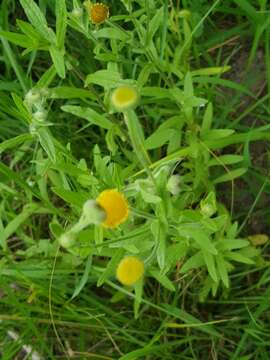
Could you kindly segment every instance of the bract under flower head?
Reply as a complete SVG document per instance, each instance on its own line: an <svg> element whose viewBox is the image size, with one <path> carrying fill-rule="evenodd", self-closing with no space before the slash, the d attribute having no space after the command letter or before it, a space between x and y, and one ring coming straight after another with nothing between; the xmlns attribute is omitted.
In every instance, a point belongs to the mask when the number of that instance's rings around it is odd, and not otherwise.
<svg viewBox="0 0 270 360"><path fill-rule="evenodd" d="M137 89L133 87L128 85L123 85L125 86L120 86L114 90L111 96L111 100L113 105L117 110L122 111L126 110L135 106L139 98L139 95Z"/></svg>
<svg viewBox="0 0 270 360"><path fill-rule="evenodd" d="M118 265L116 275L118 280L124 285L130 286L133 285L140 280L143 275L144 271L144 263L138 257L134 256L128 256L124 258L123 258Z"/></svg>
<svg viewBox="0 0 270 360"><path fill-rule="evenodd" d="M128 205L127 201L122 193L115 189L109 189L100 193L100 194L96 200L98 204L102 207L106 214L106 218L102 224L105 228L114 228L126 221L129 212Z"/></svg>
<svg viewBox="0 0 270 360"><path fill-rule="evenodd" d="M108 19L109 15L109 7L104 4L100 3L96 3L96 4L91 5L90 10L90 18L91 22L98 25L103 23Z"/></svg>

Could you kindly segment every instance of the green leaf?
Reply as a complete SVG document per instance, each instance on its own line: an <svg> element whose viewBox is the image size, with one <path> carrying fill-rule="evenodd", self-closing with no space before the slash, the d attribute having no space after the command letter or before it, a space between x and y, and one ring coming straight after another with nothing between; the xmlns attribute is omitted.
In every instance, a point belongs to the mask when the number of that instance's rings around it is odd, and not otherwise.
<svg viewBox="0 0 270 360"><path fill-rule="evenodd" d="M222 281L227 288L229 287L229 280L228 273L225 260L221 254L218 254L216 259L217 267L220 277Z"/></svg>
<svg viewBox="0 0 270 360"><path fill-rule="evenodd" d="M206 104L207 102L207 100L198 97L192 96L193 97L189 97L185 98L184 103L184 107L189 108L198 107Z"/></svg>
<svg viewBox="0 0 270 360"><path fill-rule="evenodd" d="M247 172L247 169L245 168L238 168L240 169L233 170L228 173L217 178L213 180L213 184L216 184L228 181L231 181L236 178L240 177Z"/></svg>
<svg viewBox="0 0 270 360"><path fill-rule="evenodd" d="M160 284L166 288L171 291L175 291L175 288L173 284L165 274L163 274L159 271L155 269L149 271L151 276L155 278Z"/></svg>
<svg viewBox="0 0 270 360"><path fill-rule="evenodd" d="M209 130L211 129L211 127L213 116L213 107L212 103L208 103L208 104L205 111L203 119L201 131L202 133L203 134Z"/></svg>
<svg viewBox="0 0 270 360"><path fill-rule="evenodd" d="M4 238L7 239L13 234L16 232L20 225L28 219L40 206L37 204L31 203L33 204L30 204L26 205L20 213L20 214L15 217L14 218L12 221L10 221L4 230Z"/></svg>
<svg viewBox="0 0 270 360"><path fill-rule="evenodd" d="M190 314L179 308L172 305L166 304L162 304L162 307L165 308L168 313L169 314L174 317L179 319L188 325L192 326L197 325L196 328L198 330L204 332L213 336L219 336L219 333L215 330L213 326L209 324L205 324Z"/></svg>
<svg viewBox="0 0 270 360"><path fill-rule="evenodd" d="M49 49L50 54L54 65L57 73L60 77L64 79L65 77L65 67L64 56L62 52L55 46L51 46Z"/></svg>
<svg viewBox="0 0 270 360"><path fill-rule="evenodd" d="M171 91L172 90L159 87L143 87L141 90L141 95L143 96L147 96L162 99L166 98L171 99L172 95Z"/></svg>
<svg viewBox="0 0 270 360"><path fill-rule="evenodd" d="M97 285L99 287L110 277L114 277L115 275L116 269L125 252L123 249L118 249L115 253L111 258L107 265L105 270L100 276L98 280Z"/></svg>
<svg viewBox="0 0 270 360"><path fill-rule="evenodd" d="M217 255L217 251L214 245L212 244L210 239L206 233L201 229L197 227L190 225L180 225L178 228L179 235L189 238L190 238L194 239L197 244L198 244L200 248L215 255L216 253Z"/></svg>
<svg viewBox="0 0 270 360"><path fill-rule="evenodd" d="M243 161L243 156L241 155L233 155L229 154L231 155L222 155L216 158L209 159L208 166L213 166L228 165L237 163Z"/></svg>
<svg viewBox="0 0 270 360"><path fill-rule="evenodd" d="M145 148L145 143L143 130L138 118L136 114L133 110L128 110L124 115L125 121L127 126L133 149L138 159L144 168L149 172L149 166L151 163L149 156Z"/></svg>
<svg viewBox="0 0 270 360"><path fill-rule="evenodd" d="M64 99L83 98L89 98L95 100L97 99L96 95L89 90L82 89L69 86L58 86L60 87L51 88L49 97L53 99Z"/></svg>
<svg viewBox="0 0 270 360"><path fill-rule="evenodd" d="M47 154L50 160L54 163L56 162L56 153L54 144L52 136L48 130L45 127L41 127L37 129L37 134L40 144L44 150Z"/></svg>
<svg viewBox="0 0 270 360"><path fill-rule="evenodd" d="M67 17L66 0L58 0L55 2L56 22L56 32L57 44L59 49L63 49L64 47L65 38L67 23Z"/></svg>
<svg viewBox="0 0 270 360"><path fill-rule="evenodd" d="M163 15L163 6L156 11L156 12L154 16L149 23L146 42L148 44L152 41L155 34L161 25L163 20L162 13Z"/></svg>
<svg viewBox="0 0 270 360"><path fill-rule="evenodd" d="M199 69L192 71L191 70L191 75L194 76L202 76L215 75L219 75L224 73L230 70L231 68L231 66L230 66L224 65L226 66L216 67L212 67Z"/></svg>
<svg viewBox="0 0 270 360"><path fill-rule="evenodd" d="M123 30L121 30L117 28L110 28L106 27L99 30L95 31L95 37L96 39L103 38L118 40L124 41L125 42L129 39L130 35L130 34Z"/></svg>
<svg viewBox="0 0 270 360"><path fill-rule="evenodd" d="M19 19L17 19L16 22L21 31L29 38L33 40L33 42L38 43L41 39L40 35L37 32L33 26L27 22L23 21ZM42 40L44 40L43 38Z"/></svg>
<svg viewBox="0 0 270 360"><path fill-rule="evenodd" d="M56 44L56 37L54 33L51 28L48 27L47 22L44 15L41 11L38 5L32 0L19 0L27 16L27 17L36 30L44 39L48 40L51 44Z"/></svg>
<svg viewBox="0 0 270 360"><path fill-rule="evenodd" d="M234 133L235 131L232 129L215 129L211 130L205 131L204 132L202 135L202 140L206 141L215 140L216 140L228 137Z"/></svg>
<svg viewBox="0 0 270 360"><path fill-rule="evenodd" d="M253 23L254 22L258 23L262 20L260 15L257 11L251 4L251 2L247 0L233 0L236 4L238 6L243 10Z"/></svg>
<svg viewBox="0 0 270 360"><path fill-rule="evenodd" d="M143 279L140 279L134 286L135 295L134 304L134 315L135 319L138 319L139 317L139 308L142 301L143 289Z"/></svg>
<svg viewBox="0 0 270 360"><path fill-rule="evenodd" d="M139 191L143 199L146 203L150 203L157 204L161 202L163 200L159 196L155 194L152 187L149 188L145 182L143 181L138 181L137 186L138 184L139 190Z"/></svg>
<svg viewBox="0 0 270 360"><path fill-rule="evenodd" d="M56 75L56 72L55 67L53 64L40 78L36 85L37 88L45 88L49 86L54 79Z"/></svg>
<svg viewBox="0 0 270 360"><path fill-rule="evenodd" d="M71 205L75 206L79 208L82 208L83 204L89 199L89 194L85 192L76 192L68 190L59 187L57 187L52 188L52 191L61 198L67 203Z"/></svg>
<svg viewBox="0 0 270 360"><path fill-rule="evenodd" d="M180 269L180 273L185 273L192 269L196 269L205 265L205 260L204 262L202 251L199 251L194 255L189 258Z"/></svg>
<svg viewBox="0 0 270 360"><path fill-rule="evenodd" d="M29 124L30 124L32 120L32 116L30 112L29 112L22 99L17 94L13 93L12 92L12 97L15 104L20 113L21 117Z"/></svg>
<svg viewBox="0 0 270 360"><path fill-rule="evenodd" d="M40 199L40 195L22 179L21 175L12 170L7 166L3 163L0 162L0 173L1 173L11 181L11 180L18 184L22 188L35 196L39 199Z"/></svg>
<svg viewBox="0 0 270 360"><path fill-rule="evenodd" d="M226 253L226 258L242 263L247 264L254 264L254 261L247 257L239 253L235 252L228 252L230 253Z"/></svg>
<svg viewBox="0 0 270 360"><path fill-rule="evenodd" d="M15 137L4 141L0 143L0 153L14 147L16 147L27 141L29 141L32 139L32 135L28 133L20 135L19 135Z"/></svg>
<svg viewBox="0 0 270 360"><path fill-rule="evenodd" d="M200 76L202 77L196 77L193 79L194 83L203 84L207 84L219 85L225 88L225 87L231 89L235 90L241 93L244 93L252 97L254 97L253 93L246 87L240 84L226 79L222 79L218 77L204 76Z"/></svg>
<svg viewBox="0 0 270 360"><path fill-rule="evenodd" d="M223 239L222 240L220 243L220 247L225 250L230 250L243 248L249 245L249 241L242 239L225 239L227 238Z"/></svg>
<svg viewBox="0 0 270 360"><path fill-rule="evenodd" d="M158 130L160 129L157 130L148 137L145 141L145 145L146 149L153 149L158 148L162 146L167 143L171 139L175 132L175 131L176 130L167 128L168 129Z"/></svg>
<svg viewBox="0 0 270 360"><path fill-rule="evenodd" d="M88 279L92 264L92 255L89 255L87 260L86 263L85 269L83 275L80 280L78 284L75 288L73 294L71 298L71 300L78 296L79 294L86 284L88 280Z"/></svg>
<svg viewBox="0 0 270 360"><path fill-rule="evenodd" d="M154 72L154 68L153 64L145 64L140 73L137 80L137 84L139 88L142 88L147 82L152 72Z"/></svg>
<svg viewBox="0 0 270 360"><path fill-rule="evenodd" d="M166 259L166 266L164 270L165 274L167 272L174 267L177 263L179 261L184 257L186 256L188 248L187 244L185 242L181 242L172 245L167 248Z"/></svg>
<svg viewBox="0 0 270 360"><path fill-rule="evenodd" d="M98 85L99 85L105 88L112 88L117 86L124 82L121 78L119 72L110 70L99 70L92 74L87 75L85 83L86 86L92 83Z"/></svg>
<svg viewBox="0 0 270 360"><path fill-rule="evenodd" d="M0 36L2 36L6 39L14 44L18 45L25 48L32 48L36 46L36 43L35 43L25 35L20 34L12 32L6 31L0 31Z"/></svg>
<svg viewBox="0 0 270 360"><path fill-rule="evenodd" d="M104 235L103 228L100 226L95 226L94 228L95 240L95 244L98 245L102 244L104 239ZM99 246L98 251L102 251L102 247L100 247Z"/></svg>
<svg viewBox="0 0 270 360"><path fill-rule="evenodd" d="M215 260L213 255L208 252L207 252L203 250L203 257L207 267L209 274L214 281L216 282L218 281L215 264Z"/></svg>
<svg viewBox="0 0 270 360"><path fill-rule="evenodd" d="M192 98L194 96L194 92L193 85L192 76L190 72L187 72L187 73L184 80L184 94L185 98Z"/></svg>
<svg viewBox="0 0 270 360"><path fill-rule="evenodd" d="M162 269L163 270L166 264L166 227L159 221L154 221L151 225L151 230L155 238L155 240L157 244L157 259L160 269Z"/></svg>
<svg viewBox="0 0 270 360"><path fill-rule="evenodd" d="M94 110L90 108L88 108L77 106L70 105L66 105L61 107L61 110L70 113L86 120L90 123L106 129L110 129L114 126L112 122L105 117L105 115L102 115L98 113Z"/></svg>

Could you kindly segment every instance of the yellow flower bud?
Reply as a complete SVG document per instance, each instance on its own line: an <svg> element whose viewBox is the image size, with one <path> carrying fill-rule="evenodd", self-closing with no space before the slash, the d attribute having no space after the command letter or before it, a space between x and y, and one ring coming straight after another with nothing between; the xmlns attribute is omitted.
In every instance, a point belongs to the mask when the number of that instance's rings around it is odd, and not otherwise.
<svg viewBox="0 0 270 360"><path fill-rule="evenodd" d="M122 193L115 189L111 189L103 191L96 200L97 202L106 213L106 217L102 225L107 228L115 228L126 220L128 216L129 212L128 205L127 201Z"/></svg>
<svg viewBox="0 0 270 360"><path fill-rule="evenodd" d="M121 260L117 268L116 276L119 281L120 282L124 285L130 286L135 284L136 282L140 280L143 275L144 271L144 264L138 257L134 256L127 256Z"/></svg>
<svg viewBox="0 0 270 360"><path fill-rule="evenodd" d="M90 19L93 24L95 24L99 25L103 23L108 19L109 15L109 8L105 4L99 3L97 3L90 6Z"/></svg>
<svg viewBox="0 0 270 360"><path fill-rule="evenodd" d="M139 99L139 95L137 90L133 87L128 85L123 85L125 86L120 86L113 91L111 97L111 101L113 105L117 110L122 111L127 110L134 107L137 103Z"/></svg>
<svg viewBox="0 0 270 360"><path fill-rule="evenodd" d="M264 245L269 239L268 235L264 234L255 234L257 235L248 236L248 238L250 242L253 246L257 246Z"/></svg>

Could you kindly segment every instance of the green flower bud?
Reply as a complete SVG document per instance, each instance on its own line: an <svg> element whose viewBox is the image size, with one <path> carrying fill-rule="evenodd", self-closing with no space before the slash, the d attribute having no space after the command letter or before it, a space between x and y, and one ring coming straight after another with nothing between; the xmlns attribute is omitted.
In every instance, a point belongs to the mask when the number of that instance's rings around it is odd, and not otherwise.
<svg viewBox="0 0 270 360"><path fill-rule="evenodd" d="M71 247L75 244L76 240L76 234L71 231L66 233L65 233L60 236L59 241L60 245L65 248L67 248L67 249Z"/></svg>
<svg viewBox="0 0 270 360"><path fill-rule="evenodd" d="M82 8L75 8L72 10L72 14L75 18L80 19L82 16L83 12Z"/></svg>
<svg viewBox="0 0 270 360"><path fill-rule="evenodd" d="M25 96L25 101L30 105L36 104L36 103L40 101L40 92L32 90L30 90Z"/></svg>
<svg viewBox="0 0 270 360"><path fill-rule="evenodd" d="M216 197L214 192L210 192L206 198L202 200L201 200L200 204L201 212L204 216L209 217L210 217L215 214L217 210L216 201Z"/></svg>
<svg viewBox="0 0 270 360"><path fill-rule="evenodd" d="M44 97L48 97L50 94L50 90L46 88L41 88L40 91L41 96Z"/></svg>
<svg viewBox="0 0 270 360"><path fill-rule="evenodd" d="M181 176L179 175L172 175L169 179L166 186L168 191L173 195L178 195L180 193L181 189L180 190Z"/></svg>
<svg viewBox="0 0 270 360"><path fill-rule="evenodd" d="M32 122L29 126L29 131L32 136L38 135L37 134L37 128L35 124L33 123Z"/></svg>
<svg viewBox="0 0 270 360"><path fill-rule="evenodd" d="M91 224L95 224L98 225L104 222L106 218L106 213L102 208L97 202L96 200L90 200L86 201L83 207L83 210L82 215L79 222L82 226L83 225L87 226Z"/></svg>
<svg viewBox="0 0 270 360"><path fill-rule="evenodd" d="M45 121L47 116L47 112L43 110L40 110L36 111L33 115L34 119L39 122L41 122Z"/></svg>

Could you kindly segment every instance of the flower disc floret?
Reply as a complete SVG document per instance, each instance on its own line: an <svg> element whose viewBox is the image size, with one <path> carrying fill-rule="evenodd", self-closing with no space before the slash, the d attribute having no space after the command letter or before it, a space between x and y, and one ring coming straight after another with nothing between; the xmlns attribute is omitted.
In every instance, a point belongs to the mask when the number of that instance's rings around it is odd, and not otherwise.
<svg viewBox="0 0 270 360"><path fill-rule="evenodd" d="M131 286L133 285L141 279L144 273L144 263L138 257L134 256L128 256L124 258L123 258L118 265L117 269L116 276L120 283L124 285Z"/></svg>
<svg viewBox="0 0 270 360"><path fill-rule="evenodd" d="M96 3L96 4L91 5L90 10L90 18L91 22L98 25L103 23L108 19L109 15L109 7L104 4L100 3Z"/></svg>
<svg viewBox="0 0 270 360"><path fill-rule="evenodd" d="M122 193L115 189L109 189L100 193L100 194L96 200L97 202L106 213L106 217L102 225L106 228L115 228L126 220L128 216L129 212L128 205L127 201Z"/></svg>
<svg viewBox="0 0 270 360"><path fill-rule="evenodd" d="M126 110L133 107L137 104L139 97L139 95L137 89L131 86L125 86L120 86L113 91L111 97L111 101L113 105L116 109L121 111Z"/></svg>

